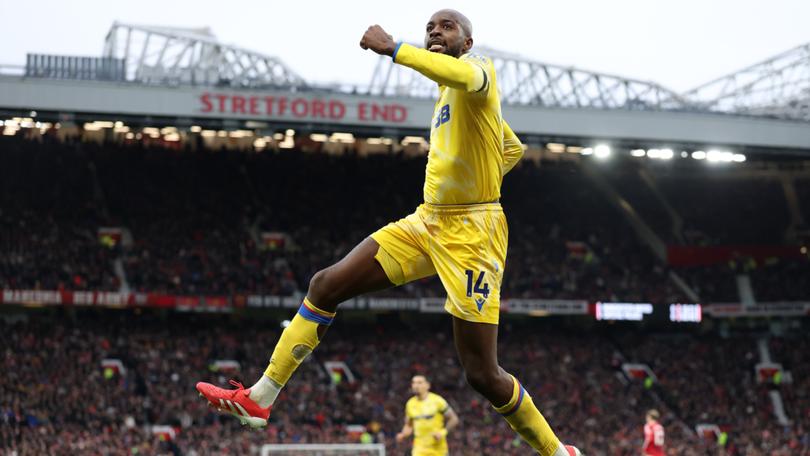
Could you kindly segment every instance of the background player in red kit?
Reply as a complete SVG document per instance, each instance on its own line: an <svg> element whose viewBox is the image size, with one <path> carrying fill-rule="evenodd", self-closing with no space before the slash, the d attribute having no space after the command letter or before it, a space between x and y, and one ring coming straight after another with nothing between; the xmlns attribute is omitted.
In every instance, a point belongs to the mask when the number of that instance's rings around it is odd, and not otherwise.
<svg viewBox="0 0 810 456"><path fill-rule="evenodd" d="M660 416L658 410L652 409L646 413L646 423L644 427L644 442L642 448L642 452L643 456L665 456L664 447L665 435L663 426L658 421Z"/></svg>

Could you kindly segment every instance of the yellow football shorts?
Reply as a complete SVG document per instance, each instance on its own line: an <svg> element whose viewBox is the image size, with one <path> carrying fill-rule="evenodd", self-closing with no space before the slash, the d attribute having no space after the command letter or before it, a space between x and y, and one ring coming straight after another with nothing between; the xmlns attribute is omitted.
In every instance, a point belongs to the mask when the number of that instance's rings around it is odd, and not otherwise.
<svg viewBox="0 0 810 456"><path fill-rule="evenodd" d="M398 286L437 273L448 295L444 310L454 316L467 321L497 324L499 319L500 290L504 271L508 238L508 229L505 216L499 203L483 203L485 204L442 206L421 204L414 213L375 232L371 236L381 247L376 257L392 283Z"/></svg>

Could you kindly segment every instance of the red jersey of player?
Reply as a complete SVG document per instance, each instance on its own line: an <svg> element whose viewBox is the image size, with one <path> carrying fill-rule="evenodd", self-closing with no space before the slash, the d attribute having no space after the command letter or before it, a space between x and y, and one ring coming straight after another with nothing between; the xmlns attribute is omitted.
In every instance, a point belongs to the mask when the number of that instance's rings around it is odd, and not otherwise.
<svg viewBox="0 0 810 456"><path fill-rule="evenodd" d="M665 435L663 426L658 421L660 416L657 410L652 409L647 412L646 419L646 423L644 427L644 442L642 448L643 456L665 456L664 447Z"/></svg>

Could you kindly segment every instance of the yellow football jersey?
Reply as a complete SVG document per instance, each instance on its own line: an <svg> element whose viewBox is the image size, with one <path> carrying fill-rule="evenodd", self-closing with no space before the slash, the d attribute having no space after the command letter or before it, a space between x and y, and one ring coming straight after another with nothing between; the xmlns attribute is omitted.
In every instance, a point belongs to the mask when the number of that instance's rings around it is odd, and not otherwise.
<svg viewBox="0 0 810 456"><path fill-rule="evenodd" d="M441 54L434 53L402 43L397 48L394 58L395 62L414 68L438 83L440 96L435 106L431 125L430 146L424 188L424 202L432 204L472 204L497 201L500 196L500 189L503 176L523 154L522 146L517 138L503 121L494 65L490 59L469 52L458 59Z"/></svg>
<svg viewBox="0 0 810 456"><path fill-rule="evenodd" d="M448 410L448 403L440 396L432 392L422 401L417 395L407 401L405 409L406 416L412 420L414 435L413 454L421 456L445 456L448 452L446 437L437 440L433 435L434 432L439 432L445 429L444 413Z"/></svg>
<svg viewBox="0 0 810 456"><path fill-rule="evenodd" d="M430 146L424 188L424 202L436 204L467 204L496 201L500 196L503 161L503 131L499 96L496 85L494 67L489 59L465 53L460 59L481 67L487 73L488 85L480 92L467 92L440 85L440 97L435 106L430 137Z"/></svg>

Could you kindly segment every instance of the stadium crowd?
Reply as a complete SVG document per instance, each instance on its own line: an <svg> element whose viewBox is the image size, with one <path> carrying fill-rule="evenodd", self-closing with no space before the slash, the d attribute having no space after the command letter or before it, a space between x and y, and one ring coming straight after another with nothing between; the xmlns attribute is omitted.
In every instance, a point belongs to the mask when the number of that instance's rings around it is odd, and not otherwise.
<svg viewBox="0 0 810 456"><path fill-rule="evenodd" d="M259 153L184 149L57 141L46 137L38 142L3 136L0 157L0 288L119 290L124 282L132 290L165 293L219 295L250 293L288 295L305 290L312 273L336 261L373 230L412 212L420 201L425 158L399 155L335 155L289 151ZM733 267L725 263L707 267L673 269L656 258L581 165L567 160L534 162L527 159L504 179L502 200L511 227L508 264L503 291L504 297L585 299L593 301L677 302L687 298L669 277L672 270L683 276L704 302L739 300ZM785 208L771 182L752 182L726 189L732 177L714 182L703 174L655 175L661 192L692 229L683 230L689 243L746 242L781 243L784 217L752 217L765 207ZM616 164L599 170L663 239L674 243L671 220L658 197L652 195L637 163ZM757 265L750 273L759 300L808 299L810 284L794 278L810 272L807 258ZM443 294L438 280L428 280L390 292L394 295L431 296ZM112 247L100 244L96 231L99 227L123 227L132 240ZM266 232L283 233L284 245L268 245L261 236ZM704 194L720 195L704 205Z"/></svg>
<svg viewBox="0 0 810 456"><path fill-rule="evenodd" d="M291 151L256 153L183 149L0 137L0 289L119 290L124 284L137 291L191 295L267 294L288 296L305 290L311 274L339 259L371 231L413 211L420 201L425 158L400 155L332 155ZM83 313L80 317L24 314L21 323L10 317L0 327L4 373L0 378L0 448L11 454L246 454L269 442L355 442L360 437L346 432L346 424L363 424L372 440L385 443L392 454L405 454L407 447L393 443L392 435L400 429L410 376L422 371L459 412L464 425L449 437L454 454L524 454L528 451L493 411L464 384L447 328L436 322L414 328L397 319L365 326L335 324L326 342L283 394L267 431L250 433L206 408L193 390L195 380L210 380L223 384L233 375L249 384L261 373L279 323L248 318ZM638 455L643 414L650 406L663 409L670 455L810 455L807 338L771 340L774 359L792 370L794 383L781 385L791 426L776 425L765 385L754 383L755 338L682 337L586 332L506 321L501 336L502 363L521 378L562 438L595 455ZM660 303L685 302L684 294L669 277L674 270L706 301L738 301L734 273L747 272L759 300L807 300L810 295L810 264L807 259L779 260L754 265L742 258L733 264L673 269L656 259L582 164L564 160L535 162L527 159L504 179L502 201L511 227L508 263L502 294L506 298L548 298ZM600 171L659 237L669 243L712 245L723 243L782 243L788 218L778 185L771 181L714 181L701 173L667 173L618 162ZM625 361L648 363L660 380L651 387L621 376L620 365ZM386 293L392 296L444 296L438 279L426 279ZM360 381L334 383L321 366L323 360L345 360ZM693 436L695 424L713 422L729 433L723 445ZM234 359L243 365L237 372L214 372L209 368L215 359ZM98 227L122 227L125 235L114 243L98 239ZM173 425L179 433L171 440L149 433L149 425ZM127 371L116 373L99 367L105 358L121 359ZM808 214L809 185L798 179L795 189ZM673 231L673 211L683 217L685 230ZM758 212L775 207L774 217L757 217ZM281 233L268 243L261 235L265 232Z"/></svg>
<svg viewBox="0 0 810 456"><path fill-rule="evenodd" d="M425 373L431 381L433 390L447 398L461 418L461 426L448 437L453 454L528 454L529 448L519 441L501 418L466 385L451 343L450 327L444 318L411 326L396 318L386 318L375 323L353 323L351 315L334 325L324 343L282 393L266 430L251 431L207 408L192 386L199 379L225 383L232 376L249 385L260 374L278 332L278 321L243 317L135 314L105 311L71 316L60 312L46 316L27 314L22 321L2 323L0 330L5 371L0 380L0 446L9 455L47 454L255 454L263 443L358 442L361 436L347 431L346 425L363 425L371 440L386 444L389 454L407 454L408 445L395 443L394 434L400 430L412 374ZM670 455L810 455L810 431L807 426L806 376L796 383L789 412L795 424L784 429L777 425L767 404L756 399L761 391L753 381L752 357L756 338L743 336L725 340L716 336L664 338L642 334L627 336L626 331L573 333L555 323L506 321L501 332L501 364L520 377L562 439L574 443L590 455L639 455L644 412L651 407L662 409ZM620 364L624 362L648 362L660 381L651 389L620 374ZM724 445L694 436L694 424L716 423L729 433ZM354 383L327 375L323 361L345 361L357 379ZM790 356L776 348L775 356L789 356L795 377L806 374L807 351L790 350ZM172 440L150 433L150 425L171 425L177 433ZM214 360L236 360L242 367L234 371L214 371ZM126 370L103 370L103 359L120 359ZM807 348L806 334L798 343Z"/></svg>

